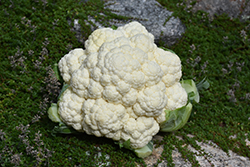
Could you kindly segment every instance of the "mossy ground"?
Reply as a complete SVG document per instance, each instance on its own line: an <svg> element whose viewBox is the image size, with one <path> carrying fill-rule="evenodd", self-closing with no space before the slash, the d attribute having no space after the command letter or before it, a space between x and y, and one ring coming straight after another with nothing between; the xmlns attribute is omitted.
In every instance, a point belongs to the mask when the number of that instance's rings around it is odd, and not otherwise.
<svg viewBox="0 0 250 167"><path fill-rule="evenodd" d="M1 166L98 166L102 165L119 166L134 166L138 164L145 165L142 159L137 158L130 150L121 149L110 140L105 138L98 138L84 134L80 135L62 135L52 136L51 131L56 124L48 119L46 112L51 102L55 102L59 91L62 85L53 77L52 68L55 63L71 49L84 46L78 42L66 19L78 18L83 28L82 33L85 41L91 32L90 27L86 22L88 15L105 20L113 18L122 19L126 18L117 16L104 9L101 0L95 0L84 3L79 0L64 1L50 0L1 0L0 5L1 32L0 65L0 161ZM158 0L169 10L174 11L174 16L178 16L186 26L186 31L182 38L170 49L174 50L182 60L183 70L183 79L194 78L197 82L207 77L211 85L209 89L201 92L201 102L195 105L189 121L184 128L174 133L161 133L164 137L160 144L164 145L164 151L161 159L168 159L168 166L173 166L171 154L174 147L178 148L185 159L191 162L195 166L199 166L193 154L187 150L188 143L198 150L201 150L194 140L203 141L212 140L225 151L232 150L242 156L250 157L250 148L246 146L245 139L250 137L250 113L249 109L250 99L250 65L249 61L250 49L249 33L250 26L249 21L243 23L236 19L229 18L225 15L217 16L212 22L207 18L207 14L201 11L194 13L190 12L180 1L178 6L176 0ZM106 17L100 17L99 12L105 13ZM190 138L187 134L193 134L195 138ZM167 46L160 42L157 46ZM182 141L175 136L182 136ZM235 134L237 138L229 138Z"/></svg>

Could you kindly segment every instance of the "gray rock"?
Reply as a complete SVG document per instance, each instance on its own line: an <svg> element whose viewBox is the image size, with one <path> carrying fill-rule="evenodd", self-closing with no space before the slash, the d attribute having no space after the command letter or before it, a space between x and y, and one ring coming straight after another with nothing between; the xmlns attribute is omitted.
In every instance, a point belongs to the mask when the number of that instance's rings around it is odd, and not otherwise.
<svg viewBox="0 0 250 167"><path fill-rule="evenodd" d="M187 147L191 152L195 153L196 160L197 160L201 167L209 167L213 166L218 167L249 167L250 165L250 161L249 157L244 157L237 154L229 150L229 155L225 152L217 145L211 141L206 142L208 143L200 142L196 141L199 146L200 146L202 151L200 152L196 150L196 149L189 145ZM145 164L146 162L147 167L151 167L156 166L157 162L157 161L161 159L161 155L164 148L162 144L161 146L157 147L155 147L152 154L148 157L144 158ZM176 147L172 152L173 163L174 163L176 167L192 167L192 165L187 159L185 160L182 156L180 152ZM162 162L157 165L157 167L167 167L168 165L167 161L163 160ZM157 135L153 137L153 141L160 141L164 138L161 136ZM178 139L183 140L181 136L176 136ZM191 138L195 136L188 134L187 136ZM206 153L206 155L200 154L202 153ZM246 144L247 147L250 144ZM183 145L183 147L185 146L187 145Z"/></svg>
<svg viewBox="0 0 250 167"><path fill-rule="evenodd" d="M156 0L108 0L106 3L106 8L111 9L115 14L119 15L132 17L136 19L136 20L146 27L147 30L155 36L155 43L159 42L160 39L166 43L169 46L173 45L177 40L181 38L182 34L185 32L185 28L183 24L181 22L179 18L174 18L176 17L171 16L173 12L169 11L165 8L160 5ZM125 21L119 22L121 21L114 20L112 24L116 26L121 26L132 21Z"/></svg>
<svg viewBox="0 0 250 167"><path fill-rule="evenodd" d="M171 16L173 12L168 11L167 9L163 7L155 0L106 0L105 3L106 9L110 9L114 13L118 15L127 16L133 18L129 20L109 20L108 23L117 27L122 26L132 21L136 20L146 27L147 30L154 35L156 44L161 39L166 45L170 46L174 44L177 40L181 38L182 35L185 31L185 27L181 22L179 18L174 18L176 17ZM73 21L74 25L71 30L76 32L76 37L79 42L83 43L82 31L77 19ZM88 21L86 21L86 25L89 21L95 24L96 26L90 25L92 31L98 28L102 28L105 24L96 21L93 16L88 16ZM69 25L72 21L72 20L68 20ZM100 15L104 15L102 12Z"/></svg>
<svg viewBox="0 0 250 167"><path fill-rule="evenodd" d="M197 0L196 4L193 6L192 11L195 12L199 10L205 11L205 12L209 13L209 16L211 20L213 19L215 14L221 15L222 14L228 14L229 17L235 18L239 18L241 21L250 20L250 1L240 0ZM195 0L187 0L187 5L188 5Z"/></svg>

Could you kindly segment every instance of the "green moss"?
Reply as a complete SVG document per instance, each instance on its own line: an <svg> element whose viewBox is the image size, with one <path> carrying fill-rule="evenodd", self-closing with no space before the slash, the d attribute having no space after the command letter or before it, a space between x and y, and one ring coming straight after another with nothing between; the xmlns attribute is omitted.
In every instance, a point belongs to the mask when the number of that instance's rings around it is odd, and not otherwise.
<svg viewBox="0 0 250 167"><path fill-rule="evenodd" d="M245 139L245 134L249 134L249 119L250 113L246 110L249 106L249 98L247 99L245 95L249 92L250 88L247 79L250 75L249 70L249 62L247 58L250 52L249 43L249 28L247 28L248 22L243 23L236 19L230 19L227 15L215 16L214 21L209 21L206 14L200 11L194 14L184 11L185 6L174 6L172 1L159 1L168 8L175 11L174 15L179 16L187 28L183 38L175 45L171 48L178 54L182 61L184 78L196 78L199 82L205 75L210 81L211 85L208 91L203 91L201 101L198 105L194 105L193 113L191 115L190 122L180 131L177 134L181 136L188 134L192 134L196 136L191 139L185 138L184 141L194 147L196 145L194 141L196 140L205 142L211 140L217 144L221 148L225 151L232 150L243 156L249 157L249 147L246 146ZM205 74L202 69L206 60L208 63ZM247 36L243 37L241 34L242 30L246 31ZM197 57L201 58L200 62L194 63ZM238 139L230 139L234 135L238 135ZM194 50L191 49L191 45L195 46ZM190 154L183 152L184 156ZM227 72L223 73L224 68ZM202 14L206 19L202 18ZM195 160L192 164L195 165ZM229 92L231 89L231 95Z"/></svg>
<svg viewBox="0 0 250 167"><path fill-rule="evenodd" d="M98 166L98 162L106 163L110 162L112 166L135 166L139 164L146 167L144 160L138 158L129 150L121 149L109 139L85 135L59 135L54 137L50 134L56 123L51 122L47 116L41 113L47 110L50 104L50 100L55 101L59 93L47 87L48 66L55 63L72 48L83 47L82 43L78 42L74 32L70 31L67 19L79 19L82 29L83 37L85 41L91 32L90 25L95 26L87 17L92 16L107 26L112 26L106 20L114 18L118 20L131 19L113 14L108 10L104 10L104 5L101 0L96 0L85 3L78 1L66 1L48 0L47 5L41 1L17 0L10 1L0 2L0 17L2 25L0 29L1 36L0 61L0 128L6 135L1 135L0 150L7 149L13 151L4 153L4 159L0 160L1 166L15 166L11 162L13 155L22 153L19 166L35 165L37 161L36 157L28 153L26 149L27 145L20 140L19 135L25 135L15 127L30 124L27 134L29 138L30 145L36 149L40 148L34 140L38 131L42 134L41 139L44 143L42 151L38 156L42 158L42 154L47 154L45 148L54 152L52 157L42 160L38 165L59 166L63 164L67 166ZM197 150L199 155L204 155L195 140L206 142L210 139L225 151L232 150L242 156L250 157L250 148L245 146L245 139L250 137L249 89L250 67L248 59L250 54L249 29L249 22L240 22L236 19L230 19L227 15L216 16L213 21L209 21L205 12L199 11L195 13L185 11L185 6L176 6L176 0L159 0L167 9L173 11L173 16L180 18L187 28L182 38L170 49L177 53L182 61L184 79L194 79L199 82L204 76L210 80L210 89L200 92L201 100L199 104L194 105L189 122L180 130L174 133L161 133L164 138L158 145L163 144L164 150L158 164L163 160L167 160L169 166L173 166L172 152L176 147L181 153L183 158L188 159L194 166L198 166L195 156L184 145L190 145ZM40 68L35 68L36 59L41 62ZM37 114L41 117L38 122L32 121ZM159 42L159 46L166 47L163 42ZM186 135L191 134L196 137L191 138ZM98 152L103 154L98 158ZM106 160L106 154L111 158ZM100 17L99 13L106 14ZM183 141L176 137L181 136ZM50 42L46 44L46 38ZM25 61L19 61L25 57ZM231 138L234 134L237 138ZM49 98L47 103L45 97ZM11 60L16 62L11 64ZM58 88L62 87L61 83Z"/></svg>

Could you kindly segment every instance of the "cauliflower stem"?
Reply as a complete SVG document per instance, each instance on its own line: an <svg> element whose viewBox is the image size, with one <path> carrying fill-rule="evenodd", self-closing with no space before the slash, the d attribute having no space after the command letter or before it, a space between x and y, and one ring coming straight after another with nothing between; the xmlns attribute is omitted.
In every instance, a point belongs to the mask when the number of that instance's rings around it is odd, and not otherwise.
<svg viewBox="0 0 250 167"><path fill-rule="evenodd" d="M122 150L123 147L132 151L140 158L144 158L152 154L154 146L153 145L153 141L151 140L148 144L141 148L137 149L135 149L131 148L130 141L130 139L128 139L128 140L122 143L120 142L115 142L116 145L117 143Z"/></svg>

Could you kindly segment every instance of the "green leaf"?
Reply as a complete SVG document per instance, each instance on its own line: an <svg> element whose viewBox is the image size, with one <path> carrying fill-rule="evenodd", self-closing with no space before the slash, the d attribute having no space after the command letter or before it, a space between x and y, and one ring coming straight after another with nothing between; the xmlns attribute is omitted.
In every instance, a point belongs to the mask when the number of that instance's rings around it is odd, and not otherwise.
<svg viewBox="0 0 250 167"><path fill-rule="evenodd" d="M123 147L127 149L130 149L131 151L130 143L130 139L128 139L128 140L122 143L118 142L120 148L124 148Z"/></svg>
<svg viewBox="0 0 250 167"><path fill-rule="evenodd" d="M76 134L81 133L77 131L71 127L68 126L62 123L63 124L58 125L60 126L55 126L53 130L52 131L53 134L59 133L64 134Z"/></svg>
<svg viewBox="0 0 250 167"><path fill-rule="evenodd" d="M210 86L210 85L206 78L203 79L203 80L196 85L199 92L200 91L204 89L208 89Z"/></svg>
<svg viewBox="0 0 250 167"><path fill-rule="evenodd" d="M60 81L62 81L62 76L61 78L60 72L58 68L58 64L56 63L54 63L53 71L54 71L56 78Z"/></svg>
<svg viewBox="0 0 250 167"><path fill-rule="evenodd" d="M206 78L203 79L203 80L196 85L194 81L192 79L188 80L183 80L180 82L182 86L186 91L188 95L188 98L191 102L196 101L194 102L199 103L200 99L199 92L200 91L204 89L208 89L210 85Z"/></svg>
<svg viewBox="0 0 250 167"><path fill-rule="evenodd" d="M57 133L66 134L72 134L81 133L75 130L71 127L68 126L62 122L58 113L58 107L56 103L52 103L50 108L48 110L48 117L54 122L60 123L59 124L59 126L55 126L53 130L52 131L52 135L55 136L53 135Z"/></svg>
<svg viewBox="0 0 250 167"><path fill-rule="evenodd" d="M113 25L110 27L114 30L116 30L118 27L114 25Z"/></svg>
<svg viewBox="0 0 250 167"><path fill-rule="evenodd" d="M64 92L69 86L68 84L64 83L63 82L63 86L61 91L58 97L58 101Z"/></svg>
<svg viewBox="0 0 250 167"><path fill-rule="evenodd" d="M48 110L48 117L49 117L51 121L56 122L62 122L59 116L58 112L58 108L56 103L52 103L50 108Z"/></svg>
<svg viewBox="0 0 250 167"><path fill-rule="evenodd" d="M165 110L166 116L166 121L160 124L160 131L164 132L168 132L175 131L183 127L187 122L190 116L192 109L192 105L193 104L189 103L187 105L177 109L173 111Z"/></svg>
<svg viewBox="0 0 250 167"><path fill-rule="evenodd" d="M159 48L163 49L163 50L171 52L171 53L176 54L174 51L161 46Z"/></svg>
<svg viewBox="0 0 250 167"><path fill-rule="evenodd" d="M199 103L200 99L199 93L195 83L192 79L188 80L184 80L180 81L181 84L183 88L184 88L188 95L188 97L191 102L194 101L198 103Z"/></svg>
<svg viewBox="0 0 250 167"><path fill-rule="evenodd" d="M77 131L71 127L66 125L66 124L62 122L59 116L58 111L58 107L56 103L52 103L51 106L48 111L48 117L54 122L60 123L59 124L59 126L55 126L53 130L52 131L52 136L55 136L56 133L67 134L74 134L81 133Z"/></svg>

